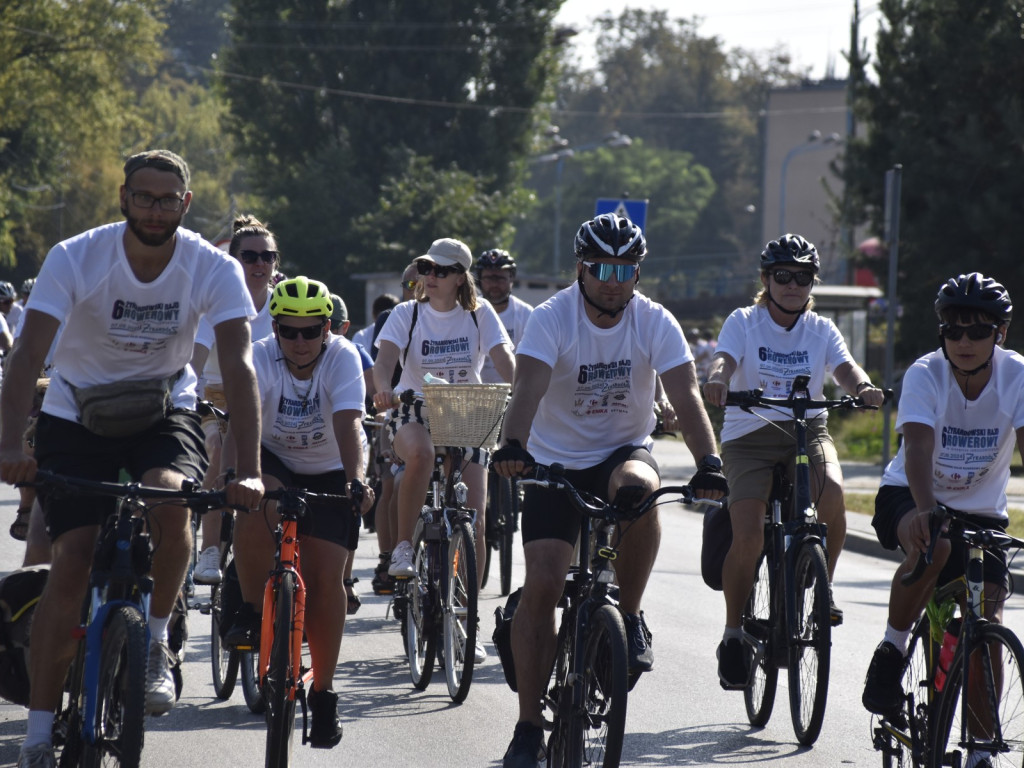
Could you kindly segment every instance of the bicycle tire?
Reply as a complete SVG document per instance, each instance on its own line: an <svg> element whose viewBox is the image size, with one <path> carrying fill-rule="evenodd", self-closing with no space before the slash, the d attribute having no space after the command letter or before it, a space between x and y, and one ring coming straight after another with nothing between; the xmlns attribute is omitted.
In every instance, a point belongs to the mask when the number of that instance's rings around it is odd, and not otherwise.
<svg viewBox="0 0 1024 768"><path fill-rule="evenodd" d="M743 613L741 624L745 632L757 640L762 651L759 655L749 644L744 644L751 675L749 684L744 688L744 700L749 724L756 727L762 727L768 723L773 711L777 688L779 670L775 662L774 631L771 608L774 580L774 559L770 550L761 554L755 574L755 581Z"/></svg>
<svg viewBox="0 0 1024 768"><path fill-rule="evenodd" d="M617 768L621 757L625 724L628 690L628 664L625 628L620 611L609 605L602 605L590 617L585 632L582 665L582 695L583 711L573 713L573 743L579 750L579 759L573 765L600 766L604 768Z"/></svg>
<svg viewBox="0 0 1024 768"><path fill-rule="evenodd" d="M794 570L794 615L787 626L794 626L795 631L789 636L789 658L788 673L791 715L795 734L799 743L804 746L811 746L820 734L826 705L830 670L831 627L828 573L824 551L818 541L807 541L800 546Z"/></svg>
<svg viewBox="0 0 1024 768"><path fill-rule="evenodd" d="M512 564L514 549L514 540L517 510L517 494L510 478L501 478L499 493L501 514L499 527L500 537L498 548L499 555L500 581L500 595L505 596L510 594L512 587Z"/></svg>
<svg viewBox="0 0 1024 768"><path fill-rule="evenodd" d="M272 641L268 669L262 684L266 706L266 768L286 768L289 764L294 726L295 706L292 649L292 632L297 584L295 573L287 570L280 574L275 593L273 625L274 636Z"/></svg>
<svg viewBox="0 0 1024 768"><path fill-rule="evenodd" d="M239 651L239 659L240 675L244 700L249 710L254 714L265 714L266 705L260 685L258 667L258 653L253 651Z"/></svg>
<svg viewBox="0 0 1024 768"><path fill-rule="evenodd" d="M883 768L921 768L928 741L929 714L931 710L931 666L928 659L936 657L931 648L930 625L927 614L923 614L915 626L908 648L907 660L902 679L903 696L899 715L895 718L881 717L876 728L876 749L881 749ZM914 745L908 745L891 733L890 728L898 728L902 732L911 736L911 741L918 744L916 758Z"/></svg>
<svg viewBox="0 0 1024 768"><path fill-rule="evenodd" d="M418 531L413 540L413 563L415 571L413 576L407 580L408 599L405 624L406 651L408 660L411 680L415 688L423 691L429 684L432 677L436 653L437 633L434 626L434 593L430 579L430 558L427 544L422 537L422 533Z"/></svg>
<svg viewBox="0 0 1024 768"><path fill-rule="evenodd" d="M472 682L475 660L475 649L478 627L478 590L475 543L471 526L467 520L459 520L453 524L451 535L447 544L444 572L443 599L443 618L442 623L445 673L449 694L454 702L460 703L466 699Z"/></svg>
<svg viewBox="0 0 1024 768"><path fill-rule="evenodd" d="M997 752L991 756L991 766L1016 765L1024 764L1024 681L1021 676L1024 665L1024 648L1015 634L1005 626L987 623L977 628L977 639L974 643L969 674L979 674L982 679L980 693L964 702L961 697L963 670L962 661L963 645L959 646L949 671L945 687L937 703L937 715L934 721L930 766L966 765L971 746L978 747L976 751ZM969 744L963 744L961 722L965 707L971 721L984 727L993 702L998 716L996 731L1002 738L997 742L990 738L978 739L976 735L967 733Z"/></svg>
<svg viewBox="0 0 1024 768"><path fill-rule="evenodd" d="M222 621L222 587L218 584L211 588L210 610L211 622L210 647L213 684L216 697L221 700L227 700L231 695L235 687L240 665L239 653L236 649L224 647L221 633Z"/></svg>
<svg viewBox="0 0 1024 768"><path fill-rule="evenodd" d="M94 736L93 743L83 738L81 760L82 768L96 768L115 765L124 768L136 768L140 764L144 735L145 687L147 661L146 628L143 616L135 606L119 605L109 612L103 629L99 662L99 687L93 724Z"/></svg>
<svg viewBox="0 0 1024 768"><path fill-rule="evenodd" d="M571 767L571 740L569 734L569 719L559 714L571 712L571 701L572 687L569 682L572 671L572 648L575 644L571 634L575 627L575 612L563 612L556 639L556 655L553 661L549 688L543 698L545 706L552 712L552 727L547 746L548 768L567 768Z"/></svg>

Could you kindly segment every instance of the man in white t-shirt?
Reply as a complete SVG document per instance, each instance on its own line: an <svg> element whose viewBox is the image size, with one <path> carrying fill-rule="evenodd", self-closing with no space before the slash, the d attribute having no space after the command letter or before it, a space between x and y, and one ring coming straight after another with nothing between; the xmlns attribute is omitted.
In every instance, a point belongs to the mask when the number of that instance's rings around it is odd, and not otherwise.
<svg viewBox="0 0 1024 768"><path fill-rule="evenodd" d="M509 335L514 350L522 336L533 307L512 294L517 270L516 263L507 251L499 249L490 249L483 252L475 263L478 287L481 294L488 301L498 314L499 319ZM502 379L494 367L493 361L487 358L481 373L482 383L502 383Z"/></svg>
<svg viewBox="0 0 1024 768"><path fill-rule="evenodd" d="M647 496L660 486L658 467L651 453L656 378L660 376L680 421L687 446L700 465L691 483L703 497L720 498L727 490L717 455L714 434L700 398L692 355L679 326L667 309L634 291L647 245L641 229L627 219L607 213L583 224L575 238L578 281L535 309L519 342L513 396L503 424L503 447L494 454L492 466L502 477L520 476L534 464L563 463L568 479L577 487L611 500L623 486L642 486ZM511 633L519 699L519 721L503 762L504 768L537 768L543 752L541 701L556 650L554 616L581 524L560 491L528 487L521 520L527 574ZM615 564L628 646L630 672L635 675L653 668L649 633L639 607L659 548L660 527L655 509L631 524L629 535L623 537Z"/></svg>
<svg viewBox="0 0 1024 768"><path fill-rule="evenodd" d="M188 165L177 155L165 150L151 150L128 158L119 202L126 221L96 228L53 246L42 266L23 318L19 341L9 360L8 377L0 395L0 479L9 483L32 480L37 468L96 480L116 480L122 467L145 485L178 488L186 477L201 477L206 465L203 436L195 410L195 377L187 369L200 316L208 315L215 328L227 397L240 432L238 478L227 486L229 504L256 507L262 495L258 452L260 423L255 373L251 361L248 318L255 314L237 263L198 235L179 226L191 202ZM87 587L93 547L101 524L113 510L114 499L65 499L40 493L54 550L48 582L34 617L32 630L31 691L28 731L18 766L53 766L52 723L75 646L73 632ZM151 511L154 552L152 571L154 581L149 628L152 637L146 683L146 710L154 715L166 712L174 705L175 689L167 664L167 622L182 585L191 553L190 512L181 506L163 505ZM115 437L110 433L129 431L122 412L108 415L107 424L82 419L75 392L95 385L161 379L168 391L172 407L140 413L129 434ZM65 322L54 355L55 368L36 428L35 458L23 454L22 442L38 375L60 322Z"/></svg>
<svg viewBox="0 0 1024 768"><path fill-rule="evenodd" d="M930 543L932 511L938 503L970 516L972 527L1005 530L1008 521L1006 492L1014 446L1024 448L1024 358L1002 347L1012 315L1012 304L1007 290L992 278L972 273L950 279L940 288L935 304L942 347L918 359L905 373L896 426L904 437L896 456L885 469L876 501L873 523L880 541L887 549L901 548L907 556L892 578L886 632L871 661L862 698L865 707L876 714L888 714L902 705L901 678L911 630L937 586L963 575L963 541L938 540L931 563L916 582L905 586L900 579L912 571ZM984 614L989 620L1000 621L1008 587L1005 550L984 554ZM987 755L976 755L964 765L988 765Z"/></svg>

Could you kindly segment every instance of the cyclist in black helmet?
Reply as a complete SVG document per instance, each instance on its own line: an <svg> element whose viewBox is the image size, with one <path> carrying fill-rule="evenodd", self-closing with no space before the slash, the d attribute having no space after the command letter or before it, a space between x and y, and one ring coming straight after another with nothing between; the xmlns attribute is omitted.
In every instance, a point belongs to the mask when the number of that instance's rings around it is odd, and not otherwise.
<svg viewBox="0 0 1024 768"><path fill-rule="evenodd" d="M911 571L930 541L929 516L936 503L976 516L978 527L1006 530L1006 491L1014 445L1024 448L1024 358L1002 347L1013 312L1010 297L1003 285L976 272L952 278L942 285L935 300L940 348L918 359L905 373L896 428L904 437L898 452L885 470L877 496L873 523L882 546L891 549L901 548L906 556L892 580L886 631L871 660L862 700L868 710L882 715L899 706L901 695L900 679L911 630L936 586L963 575L961 553L949 554L964 544L941 538L935 548L933 562L916 583L904 587L900 577ZM987 619L1000 622L1007 590L1005 550L985 553L984 613Z"/></svg>
<svg viewBox="0 0 1024 768"><path fill-rule="evenodd" d="M573 485L611 500L623 485L641 486L647 495L660 486L659 467L651 454L656 378L660 375L669 399L676 409L687 447L701 463L691 483L703 497L720 498L727 491L711 425L700 399L692 353L677 322L663 306L634 291L647 246L641 229L627 219L607 213L581 225L575 240L578 281L535 309L517 349L517 370L512 399L503 425L503 446L493 457L492 467L505 478L521 474L537 461L543 464L562 463ZM519 698L519 721L503 762L504 768L536 768L542 748L541 699L555 652L555 612L580 528L580 518L568 508L561 492L532 486L526 489L521 522L527 573L511 634ZM651 636L641 612L641 602L658 550L660 531L656 509L631 523L630 535L623 537L616 564L631 673L638 674L653 669Z"/></svg>
<svg viewBox="0 0 1024 768"><path fill-rule="evenodd" d="M813 312L812 290L821 264L815 247L799 235L788 234L768 243L759 257L762 288L753 305L735 310L725 321L703 391L709 404L724 406L728 391L761 388L768 397L788 397L796 375L810 375L810 397L821 400L827 372L849 394L862 396L869 405L880 405L885 398L850 354L843 338L832 321ZM734 538L723 568L723 591L726 603L725 631L718 649L720 685L727 690L744 689L750 674L742 640L741 613L753 585L756 561L763 548L763 521L770 492L773 468L784 456L792 463L795 452L794 439L737 407L728 407L721 434L723 459L730 488L730 514ZM823 416L808 421L812 489L821 521L828 525L827 544L830 582L845 539L846 525L841 473L838 458ZM831 600L831 623L841 624L842 613ZM786 414L770 411L760 415L770 419L788 421ZM778 425L791 432L791 423Z"/></svg>
<svg viewBox="0 0 1024 768"><path fill-rule="evenodd" d="M512 295L517 272L516 262L507 251L500 249L489 249L482 252L475 263L477 282L480 293L492 306L498 314L499 319L508 333L514 349L522 335L533 306ZM480 376L484 383L500 383L502 380L488 356Z"/></svg>

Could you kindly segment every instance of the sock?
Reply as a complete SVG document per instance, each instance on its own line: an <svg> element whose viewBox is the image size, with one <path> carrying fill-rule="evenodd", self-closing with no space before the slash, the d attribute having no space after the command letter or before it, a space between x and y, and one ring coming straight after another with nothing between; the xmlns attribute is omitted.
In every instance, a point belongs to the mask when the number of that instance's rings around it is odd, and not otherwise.
<svg viewBox="0 0 1024 768"><path fill-rule="evenodd" d="M730 639L736 639L742 641L743 637L743 632L741 627L730 627L726 626L723 635L723 642L727 644Z"/></svg>
<svg viewBox="0 0 1024 768"><path fill-rule="evenodd" d="M901 651L902 655L906 656L909 641L912 634L912 628L903 631L897 630L887 623L885 634L883 640L889 642Z"/></svg>
<svg viewBox="0 0 1024 768"><path fill-rule="evenodd" d="M152 615L149 618L148 624L152 640L167 643L167 630L170 616L159 618Z"/></svg>
<svg viewBox="0 0 1024 768"><path fill-rule="evenodd" d="M28 714L27 727L27 734L23 746L30 747L42 744L52 744L52 729L55 716L53 711L39 710L30 710Z"/></svg>

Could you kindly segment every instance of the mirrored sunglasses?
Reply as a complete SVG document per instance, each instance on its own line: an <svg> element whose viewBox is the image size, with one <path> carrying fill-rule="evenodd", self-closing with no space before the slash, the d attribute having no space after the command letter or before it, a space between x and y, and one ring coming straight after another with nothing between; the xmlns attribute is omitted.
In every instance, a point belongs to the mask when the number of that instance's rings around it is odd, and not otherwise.
<svg viewBox="0 0 1024 768"><path fill-rule="evenodd" d="M798 286L805 287L813 282L814 276L812 272L808 271L794 271L782 269L772 271L773 280L780 285L785 285L795 280Z"/></svg>
<svg viewBox="0 0 1024 768"><path fill-rule="evenodd" d="M276 250L268 250L258 251L246 249L240 251L239 256L240 260L246 264L254 264L258 259L268 264L272 264L277 258L280 253Z"/></svg>
<svg viewBox="0 0 1024 768"><path fill-rule="evenodd" d="M440 279L446 278L451 273L457 274L462 272L461 268L454 266L441 266L429 261L421 260L416 263L418 275L426 276L432 273L436 277Z"/></svg>
<svg viewBox="0 0 1024 768"><path fill-rule="evenodd" d="M324 323L315 326L297 327L285 325L278 323L277 328L280 337L289 340L295 340L301 335L304 340L313 340L319 338L322 334Z"/></svg>
<svg viewBox="0 0 1024 768"><path fill-rule="evenodd" d="M409 280L404 280L401 284L404 289L410 292L414 291L417 284L418 280L413 279Z"/></svg>
<svg viewBox="0 0 1024 768"><path fill-rule="evenodd" d="M991 337L998 326L990 323L976 323L966 326L942 323L939 328L941 336L946 339L954 341L958 341L962 339L965 333L970 340L975 341L983 340Z"/></svg>
<svg viewBox="0 0 1024 768"><path fill-rule="evenodd" d="M638 270L638 265L634 264L617 264L588 262L584 261L583 264L592 276L603 282L607 282L614 273L616 280L620 283L628 282L634 279Z"/></svg>

